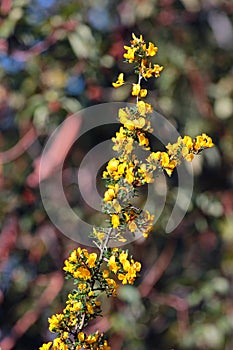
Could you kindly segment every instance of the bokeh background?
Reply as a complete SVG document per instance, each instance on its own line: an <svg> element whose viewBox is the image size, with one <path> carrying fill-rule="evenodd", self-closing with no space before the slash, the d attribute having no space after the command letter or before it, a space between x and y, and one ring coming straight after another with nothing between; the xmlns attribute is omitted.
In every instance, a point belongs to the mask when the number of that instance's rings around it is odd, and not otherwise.
<svg viewBox="0 0 233 350"><path fill-rule="evenodd" d="M164 229L176 196L177 186L176 176L169 180L170 187L165 208L150 237L145 241L136 242L129 247L135 258L143 263L142 273L135 286L126 286L120 289L119 298L104 300L104 316L90 327L107 332L113 349L138 350L203 349L233 350L233 108L233 4L231 0L95 0L0 0L0 192L0 220L1 224L0 245L0 345L3 350L37 349L42 343L53 339L48 330L47 318L63 308L70 285L65 282L62 270L63 261L77 244L60 233L47 217L40 198L38 173L40 156L47 139L61 122L79 110L99 103L117 101L130 101L128 86L114 90L110 83L123 71L129 81L135 81L129 66L122 61L123 45L128 45L132 31L137 35L142 33L147 41L155 42L159 48L156 62L165 66L164 71L159 79L148 82L149 100L182 134L194 135L205 132L212 136L216 148L201 153L193 163L195 179L192 201L184 220L174 232L166 234ZM114 126L103 131L95 130L73 147L67 160L66 178L72 177L85 153L99 141L113 136ZM84 204L77 186L67 188L67 197L71 205L83 217L94 223L96 212ZM69 146L69 134L63 130L59 135L57 143L52 150L55 159L44 173L44 178L53 172L62 157L62 149ZM97 180L100 192L103 190L99 176Z"/></svg>

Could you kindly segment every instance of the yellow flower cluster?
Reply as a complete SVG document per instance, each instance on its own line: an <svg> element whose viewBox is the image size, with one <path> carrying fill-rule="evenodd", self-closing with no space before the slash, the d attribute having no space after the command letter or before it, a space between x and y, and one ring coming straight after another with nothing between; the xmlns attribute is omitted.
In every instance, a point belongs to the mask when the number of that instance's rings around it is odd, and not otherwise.
<svg viewBox="0 0 233 350"><path fill-rule="evenodd" d="M98 330L97 332L87 335L83 332L79 332L77 335L77 340L75 344L75 348L72 347L72 349L79 350L83 349L92 350L109 350L111 349L106 339L104 339L103 334L99 334ZM62 338L58 337L53 340L53 341L42 345L39 349L40 350L68 350L70 346L66 344Z"/></svg>
<svg viewBox="0 0 233 350"><path fill-rule="evenodd" d="M162 70L163 70L163 66L156 64L152 64L148 59L156 55L158 49L151 41L147 46L141 34L139 38L132 34L131 46L123 46L126 51L123 56L126 60L126 62L134 64L134 71L139 77L138 83L132 84L132 96L136 96L142 98L146 97L147 93L147 89L142 89L140 83L141 78L147 79L153 77L159 77ZM118 77L116 82L112 83L113 87L117 88L125 84L124 78L124 74L120 73Z"/></svg>
<svg viewBox="0 0 233 350"><path fill-rule="evenodd" d="M141 270L141 266L140 262L136 262L131 258L133 257L128 257L128 251L120 250L118 248L114 248L112 251L112 255L110 256L108 260L108 264L110 271L111 271L118 276L117 277L121 282L122 280L122 284L133 284L137 274Z"/></svg>
<svg viewBox="0 0 233 350"><path fill-rule="evenodd" d="M78 335L79 344L77 345L76 350L84 349L97 350L110 350L110 346L108 344L107 339L106 341L103 337L103 334L99 334L98 330L96 333L91 334L87 335L83 332L79 332Z"/></svg>
<svg viewBox="0 0 233 350"><path fill-rule="evenodd" d="M97 257L97 253L91 253L90 255L86 249L81 249L79 246L79 248L73 251L69 257L65 262L64 270L71 275L76 279L83 280L90 280L93 274L93 269L96 265Z"/></svg>
<svg viewBox="0 0 233 350"><path fill-rule="evenodd" d="M148 167L151 171L155 171L157 169L164 169L170 177L175 168L181 163L182 159L184 159L190 163L193 159L195 154L197 154L204 149L213 147L214 145L210 137L203 133L202 135L198 135L193 140L190 136L186 136L183 138L179 137L176 143L172 144L169 143L166 147L168 152L152 152L147 159L148 163L153 167Z"/></svg>

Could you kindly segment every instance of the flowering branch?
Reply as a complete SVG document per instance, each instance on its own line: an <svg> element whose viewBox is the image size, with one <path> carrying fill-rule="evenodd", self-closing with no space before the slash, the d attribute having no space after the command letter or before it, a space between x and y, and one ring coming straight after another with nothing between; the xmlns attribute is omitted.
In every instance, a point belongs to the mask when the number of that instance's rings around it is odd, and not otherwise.
<svg viewBox="0 0 233 350"><path fill-rule="evenodd" d="M148 135L152 130L150 122L153 107L142 99L147 96L147 90L141 87L142 79L146 80L152 77L159 77L163 67L157 64L152 64L149 59L157 54L158 48L152 43L146 44L141 34L138 39L133 33L130 46L124 46L126 51L124 57L128 63L133 64L134 72L138 78L136 84L132 84L132 96L136 96L136 106L119 109L118 118L122 125L113 139L113 149L118 155L109 161L103 174L106 185L102 206L102 212L107 216L108 228L93 228L92 237L99 250L99 255L94 252L90 253L85 249L78 248L74 250L65 262L64 270L68 279L72 279L75 287L69 295L62 313L54 315L49 319L49 330L58 335L53 341L41 346L40 350L55 349L67 350L71 349L110 350L109 345L103 334L97 332L87 335L85 332L85 328L91 320L101 315L101 304L97 297L103 292L108 296L117 296L118 280L123 284L133 284L141 268L141 263L136 261L129 255L128 251L117 248L108 248L113 243L126 242L126 234L134 234L138 231L146 238L153 227L154 215L133 205L132 201L136 194L137 188L153 182L155 177L159 172L164 171L171 176L175 168L180 165L183 160L190 161L203 149L213 147L213 143L210 137L205 134L200 135L193 139L189 136L180 137L174 144L168 144L165 151L151 152ZM148 156L143 160L139 160L134 150L138 148L148 152ZM124 74L120 72L117 81L112 84L116 89L124 84Z"/></svg>

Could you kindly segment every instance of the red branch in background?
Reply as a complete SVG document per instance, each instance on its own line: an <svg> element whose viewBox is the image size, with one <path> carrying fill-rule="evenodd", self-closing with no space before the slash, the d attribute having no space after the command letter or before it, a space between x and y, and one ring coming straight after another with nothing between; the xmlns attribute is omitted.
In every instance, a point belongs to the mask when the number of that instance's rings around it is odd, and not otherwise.
<svg viewBox="0 0 233 350"><path fill-rule="evenodd" d="M78 24L78 22L73 20L68 20L61 25L54 28L51 34L47 36L44 40L36 44L30 48L26 50L13 50L12 55L15 59L22 61L25 61L30 58L36 55L40 54L54 44L61 38L63 38L64 31L69 32L73 32L76 28Z"/></svg>
<svg viewBox="0 0 233 350"><path fill-rule="evenodd" d="M208 98L207 93L206 82L194 61L191 59L189 59L186 65L187 77L189 78L194 95L195 98L197 103L197 107L199 110L200 114L209 118L213 117L213 112L212 107Z"/></svg>
<svg viewBox="0 0 233 350"><path fill-rule="evenodd" d="M139 291L140 291L142 297L146 297L150 293L154 286L161 277L167 268L170 263L175 251L176 245L174 241L173 240L167 244L161 254L156 261L152 266L149 271L146 275L139 287Z"/></svg>
<svg viewBox="0 0 233 350"><path fill-rule="evenodd" d="M175 295L170 295L160 294L154 291L153 288L158 281L166 270L170 263L173 257L176 247L176 241L171 240L166 246L143 280L139 288L142 297L151 297L160 304L166 305L171 307L175 309L177 313L177 317L179 329L181 336L188 328L189 323L188 306L187 301L183 298L179 297Z"/></svg>
<svg viewBox="0 0 233 350"><path fill-rule="evenodd" d="M1 232L0 239L0 271L2 270L1 265L3 262L7 260L10 254L10 252L14 247L18 232L18 220L16 216L13 215L7 219L5 224Z"/></svg>
<svg viewBox="0 0 233 350"><path fill-rule="evenodd" d="M31 127L27 133L17 142L17 144L8 150L3 152L0 152L0 163L4 164L5 163L11 162L15 160L23 154L33 143L37 139L38 135L34 127Z"/></svg>
<svg viewBox="0 0 233 350"><path fill-rule="evenodd" d="M37 320L42 312L44 308L51 304L61 290L65 281L61 272L55 272L49 275L40 275L33 284L38 286L43 285L47 286L36 303L33 309L26 311L24 314L16 323L12 328L11 333L0 341L0 347L5 350L9 350L13 349L18 339L24 335L27 331Z"/></svg>
<svg viewBox="0 0 233 350"><path fill-rule="evenodd" d="M9 14L10 10L11 11L13 1L11 0L2 0L2 1L0 5L0 12L2 15L6 15Z"/></svg>
<svg viewBox="0 0 233 350"><path fill-rule="evenodd" d="M71 147L77 138L77 136L81 126L81 118L67 118L60 128L49 149L43 156L43 162L39 156L34 162L34 171L28 176L27 180L27 184L31 187L37 187L39 184L39 182L47 178L63 163L66 156ZM44 164L42 169L41 164Z"/></svg>
<svg viewBox="0 0 233 350"><path fill-rule="evenodd" d="M175 309L177 313L177 318L180 336L183 336L186 331L188 330L189 324L189 318L188 309L189 309L187 301L185 299L175 295L169 294L161 294L154 292L150 296L159 304L166 305L170 307Z"/></svg>

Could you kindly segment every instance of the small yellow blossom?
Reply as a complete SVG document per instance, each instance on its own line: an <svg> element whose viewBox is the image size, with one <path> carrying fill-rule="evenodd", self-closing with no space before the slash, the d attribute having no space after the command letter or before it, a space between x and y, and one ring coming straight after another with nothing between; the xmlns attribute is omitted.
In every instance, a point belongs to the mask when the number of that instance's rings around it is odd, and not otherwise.
<svg viewBox="0 0 233 350"><path fill-rule="evenodd" d="M122 208L118 201L115 199L113 201L113 207L116 212L116 213L120 213L122 210Z"/></svg>
<svg viewBox="0 0 233 350"><path fill-rule="evenodd" d="M38 349L41 350L49 350L51 348L52 342L49 342L44 344Z"/></svg>
<svg viewBox="0 0 233 350"><path fill-rule="evenodd" d="M68 347L63 341L60 337L56 338L55 338L53 342L53 348L51 349L56 350L68 350Z"/></svg>
<svg viewBox="0 0 233 350"><path fill-rule="evenodd" d="M110 160L107 167L107 171L112 172L116 171L118 168L119 162L120 161L114 158Z"/></svg>
<svg viewBox="0 0 233 350"><path fill-rule="evenodd" d="M83 332L79 332L78 335L78 339L80 342L84 342L85 338L85 334Z"/></svg>
<svg viewBox="0 0 233 350"><path fill-rule="evenodd" d="M114 190L111 188L109 189L106 191L105 190L104 197L104 201L112 201L113 198L115 198L115 194L116 195Z"/></svg>
<svg viewBox="0 0 233 350"><path fill-rule="evenodd" d="M127 52L123 55L128 61L130 63L134 62L135 58L135 53L137 49L138 48L134 47L124 46L124 48Z"/></svg>
<svg viewBox="0 0 233 350"><path fill-rule="evenodd" d="M86 342L87 344L91 344L96 343L99 337L99 335L97 331L95 334L92 334L88 335L87 339L86 337Z"/></svg>
<svg viewBox="0 0 233 350"><path fill-rule="evenodd" d="M125 178L128 183L131 184L132 184L135 178L134 177L134 168L133 166L127 169Z"/></svg>
<svg viewBox="0 0 233 350"><path fill-rule="evenodd" d="M128 282L127 278L125 274L119 273L118 276L117 276L120 281L122 281L122 283L123 285L128 283Z"/></svg>
<svg viewBox="0 0 233 350"><path fill-rule="evenodd" d="M138 96L140 92L140 84L133 84L132 91L132 96Z"/></svg>
<svg viewBox="0 0 233 350"><path fill-rule="evenodd" d="M117 264L115 260L115 256L113 254L108 261L109 269L115 273L119 270L119 266Z"/></svg>
<svg viewBox="0 0 233 350"><path fill-rule="evenodd" d="M144 40L142 35L141 33L139 38L138 39L134 33L132 33L132 36L133 40L131 42L132 45L137 45L141 43L144 43Z"/></svg>
<svg viewBox="0 0 233 350"><path fill-rule="evenodd" d="M197 152L201 150L206 148L210 148L214 146L214 145L211 138L204 133L203 134L196 137L195 139L194 146L194 150Z"/></svg>
<svg viewBox="0 0 233 350"><path fill-rule="evenodd" d="M76 269L73 274L74 278L87 280L91 278L91 274L89 270L87 268L83 267L80 267Z"/></svg>
<svg viewBox="0 0 233 350"><path fill-rule="evenodd" d="M88 267L91 268L95 267L97 258L97 254L96 253L92 253L88 256L87 263Z"/></svg>
<svg viewBox="0 0 233 350"><path fill-rule="evenodd" d="M86 305L88 314L92 315L93 313L94 315L94 310L93 306L89 303L87 301Z"/></svg>
<svg viewBox="0 0 233 350"><path fill-rule="evenodd" d="M185 144L189 151L190 150L193 148L193 141L191 137L189 136L184 136L183 140L182 140L184 144Z"/></svg>
<svg viewBox="0 0 233 350"><path fill-rule="evenodd" d="M112 83L113 87L117 88L121 86L125 83L124 80L124 74L122 73L120 73L116 82L114 84L114 82Z"/></svg>
<svg viewBox="0 0 233 350"><path fill-rule="evenodd" d="M109 274L108 270L105 270L102 272L103 276L104 279L108 278Z"/></svg>
<svg viewBox="0 0 233 350"><path fill-rule="evenodd" d="M146 50L146 55L151 57L155 56L158 50L159 49L155 46L154 45L153 43L149 42L149 45L147 49Z"/></svg>
<svg viewBox="0 0 233 350"><path fill-rule="evenodd" d="M146 146L146 148L149 144L149 141L147 137L144 136L146 135L142 132L138 132L137 134L139 142L139 144L142 146Z"/></svg>
<svg viewBox="0 0 233 350"><path fill-rule="evenodd" d="M117 214L113 214L111 220L113 228L117 228L119 226L120 222L119 216Z"/></svg>
<svg viewBox="0 0 233 350"><path fill-rule="evenodd" d="M143 98L147 96L147 89L141 89L139 94L141 98Z"/></svg>
<svg viewBox="0 0 233 350"><path fill-rule="evenodd" d="M127 259L128 257L128 252L126 251L122 251L119 256L119 260L122 265Z"/></svg>
<svg viewBox="0 0 233 350"><path fill-rule="evenodd" d="M128 226L130 231L133 233L137 230L137 226L135 222L136 221L132 221L130 222L129 222Z"/></svg>

